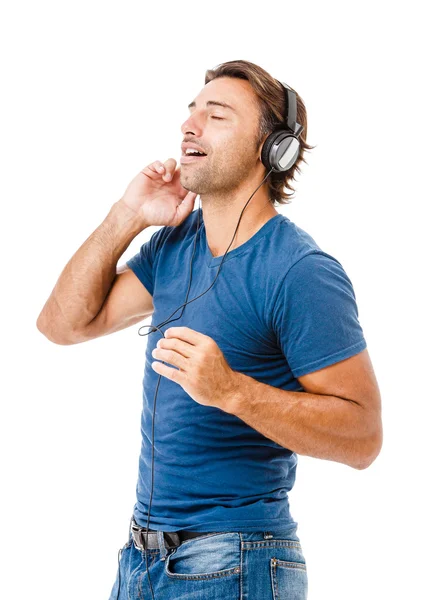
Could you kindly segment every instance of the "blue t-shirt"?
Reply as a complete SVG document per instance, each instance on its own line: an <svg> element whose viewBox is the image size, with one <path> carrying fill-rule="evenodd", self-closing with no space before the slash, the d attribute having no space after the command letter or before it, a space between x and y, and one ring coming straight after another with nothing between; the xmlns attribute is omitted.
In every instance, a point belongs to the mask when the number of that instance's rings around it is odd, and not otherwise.
<svg viewBox="0 0 428 600"><path fill-rule="evenodd" d="M268 221L245 243L229 251L213 286L207 293L185 307L181 318L162 327L162 331L175 326L185 326L214 338L231 368L266 384L285 390L305 391L296 378L357 354L366 347L352 284L339 261L319 248L313 238L284 215L279 213ZM161 376L157 397L154 438L155 443L154 484L149 528L167 531L184 529L192 531L257 531L297 524L290 515L288 495L296 478L297 454L261 434L235 415L197 403L175 382ZM199 211L200 224L192 270L193 275L188 300L195 298L211 286L224 256L213 257L207 243L202 210L198 207L178 227L166 226L158 229L127 263L152 296L154 308L151 323L158 326L185 301L190 278L190 266ZM142 438L134 517L141 526L146 527L151 484L153 402L159 375L152 368L152 351L163 335L155 330L146 336L147 344L144 369L141 427ZM171 318L181 315L182 307ZM148 334L149 326L140 331Z"/></svg>

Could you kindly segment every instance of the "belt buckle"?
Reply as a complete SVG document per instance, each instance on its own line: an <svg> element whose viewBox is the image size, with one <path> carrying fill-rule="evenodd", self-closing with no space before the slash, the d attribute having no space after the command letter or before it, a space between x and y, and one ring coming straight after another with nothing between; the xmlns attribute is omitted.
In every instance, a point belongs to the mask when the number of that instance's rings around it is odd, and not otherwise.
<svg viewBox="0 0 428 600"><path fill-rule="evenodd" d="M132 520L131 527L131 531L135 544L139 550L145 549L145 543L144 543L146 531L143 527L139 526L134 520ZM168 549L177 547L181 545L181 541L178 533L174 532L162 532L163 537L165 545ZM142 546L139 549L138 546Z"/></svg>

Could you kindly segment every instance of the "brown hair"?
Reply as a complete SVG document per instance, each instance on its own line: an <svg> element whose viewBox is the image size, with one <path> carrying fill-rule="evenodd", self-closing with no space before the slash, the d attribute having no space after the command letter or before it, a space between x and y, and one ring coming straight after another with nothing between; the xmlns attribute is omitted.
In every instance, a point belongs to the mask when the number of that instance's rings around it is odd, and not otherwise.
<svg viewBox="0 0 428 600"><path fill-rule="evenodd" d="M255 146L257 150L266 135L283 126L285 111L285 94L283 86L266 71L261 67L251 62L243 60L224 62L212 69L207 70L205 74L205 85L215 78L222 77L238 78L248 80L256 94L260 111L259 127L257 137L255 141ZM292 194L287 194L285 188L295 191L290 182L294 180L296 171L301 173L299 165L302 161L308 164L304 157L304 152L311 150L316 146L311 146L306 143L307 125L307 115L305 106L301 97L295 91L297 104L297 122L303 126L303 130L299 137L300 145L299 155L294 165L285 172L272 172L267 179L269 197L271 204L287 204L291 202Z"/></svg>

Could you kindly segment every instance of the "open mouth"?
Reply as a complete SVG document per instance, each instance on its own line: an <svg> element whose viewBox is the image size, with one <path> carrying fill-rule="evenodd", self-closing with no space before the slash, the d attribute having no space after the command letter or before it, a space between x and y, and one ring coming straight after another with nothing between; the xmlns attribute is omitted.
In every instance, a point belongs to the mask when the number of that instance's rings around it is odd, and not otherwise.
<svg viewBox="0 0 428 600"><path fill-rule="evenodd" d="M184 154L182 155L180 161L182 163L186 163L195 161L200 160L207 156L208 155L198 152L190 152L192 153Z"/></svg>
<svg viewBox="0 0 428 600"><path fill-rule="evenodd" d="M191 150L186 151L185 155L188 156L206 156L206 154L201 151L191 149Z"/></svg>

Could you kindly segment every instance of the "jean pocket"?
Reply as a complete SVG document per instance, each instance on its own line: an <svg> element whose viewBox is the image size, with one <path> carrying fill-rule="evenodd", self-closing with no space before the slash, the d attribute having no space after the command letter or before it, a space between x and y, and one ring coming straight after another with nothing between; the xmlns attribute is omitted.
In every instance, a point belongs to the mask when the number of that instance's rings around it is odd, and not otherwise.
<svg viewBox="0 0 428 600"><path fill-rule="evenodd" d="M199 580L239 576L240 570L240 537L238 532L227 532L210 534L196 538L192 538L183 542L168 555L165 562L165 571L168 577L178 579L188 579Z"/></svg>
<svg viewBox="0 0 428 600"><path fill-rule="evenodd" d="M270 573L272 593L273 600L281 600L285 598L288 600L306 600L308 593L308 580L306 562L302 549L301 543L295 535L285 536L286 539L279 539L275 536L270 542Z"/></svg>
<svg viewBox="0 0 428 600"><path fill-rule="evenodd" d="M284 539L275 536L275 537L267 542L271 557L271 572L275 572L279 568L299 569L306 572L306 561L303 552L301 543L296 536L285 536Z"/></svg>
<svg viewBox="0 0 428 600"><path fill-rule="evenodd" d="M282 600L286 598L289 600L306 600L308 593L308 579L306 566L305 562L284 560L274 557L270 559L270 571L272 591L272 596L273 600Z"/></svg>
<svg viewBox="0 0 428 600"><path fill-rule="evenodd" d="M242 544L243 550L259 550L262 552L263 550L270 551L276 549L288 553L291 557L296 556L298 561L305 562L303 554L301 542L295 533L279 533L275 532L271 537L262 538L257 540L249 540L245 539ZM292 561L296 559L291 558Z"/></svg>

